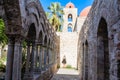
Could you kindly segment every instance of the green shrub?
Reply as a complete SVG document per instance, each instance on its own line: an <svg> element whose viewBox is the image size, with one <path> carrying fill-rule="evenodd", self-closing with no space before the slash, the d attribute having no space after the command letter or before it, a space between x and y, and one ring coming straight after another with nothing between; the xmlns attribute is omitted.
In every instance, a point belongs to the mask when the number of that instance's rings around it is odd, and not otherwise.
<svg viewBox="0 0 120 80"><path fill-rule="evenodd" d="M6 61L6 57L2 58L0 60L0 72L5 72L6 64L5 65Z"/></svg>
<svg viewBox="0 0 120 80"><path fill-rule="evenodd" d="M72 68L72 66L71 65L67 65L66 68Z"/></svg>
<svg viewBox="0 0 120 80"><path fill-rule="evenodd" d="M57 69L61 68L60 67L59 63L57 66Z"/></svg>

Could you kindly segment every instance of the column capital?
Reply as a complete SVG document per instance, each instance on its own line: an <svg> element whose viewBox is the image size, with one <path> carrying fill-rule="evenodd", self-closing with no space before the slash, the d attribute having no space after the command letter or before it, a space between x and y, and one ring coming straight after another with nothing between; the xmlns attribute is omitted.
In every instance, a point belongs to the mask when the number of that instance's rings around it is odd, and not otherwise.
<svg viewBox="0 0 120 80"><path fill-rule="evenodd" d="M23 37L15 37L15 42L20 42L20 44L23 40Z"/></svg>
<svg viewBox="0 0 120 80"><path fill-rule="evenodd" d="M8 44L14 44L15 41L14 38L10 37L8 37Z"/></svg>

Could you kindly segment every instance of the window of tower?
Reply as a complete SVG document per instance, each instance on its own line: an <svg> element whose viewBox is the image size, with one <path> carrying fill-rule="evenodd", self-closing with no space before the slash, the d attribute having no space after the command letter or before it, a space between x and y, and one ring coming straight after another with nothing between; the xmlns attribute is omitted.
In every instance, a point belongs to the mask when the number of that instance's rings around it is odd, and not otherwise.
<svg viewBox="0 0 120 80"><path fill-rule="evenodd" d="M67 28L68 32L72 32L72 24L68 24L68 30Z"/></svg>
<svg viewBox="0 0 120 80"><path fill-rule="evenodd" d="M71 8L71 6L68 7Z"/></svg>
<svg viewBox="0 0 120 80"><path fill-rule="evenodd" d="M72 14L69 14L68 17L68 21L71 22L72 22Z"/></svg>

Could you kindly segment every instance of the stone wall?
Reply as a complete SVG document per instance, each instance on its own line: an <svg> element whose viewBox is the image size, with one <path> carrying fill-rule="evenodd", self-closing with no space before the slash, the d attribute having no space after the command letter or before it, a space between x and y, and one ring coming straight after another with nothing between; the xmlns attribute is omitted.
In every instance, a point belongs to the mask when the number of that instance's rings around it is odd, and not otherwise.
<svg viewBox="0 0 120 80"><path fill-rule="evenodd" d="M0 3L0 17L3 17L4 11L3 4L3 0L1 0Z"/></svg>
<svg viewBox="0 0 120 80"><path fill-rule="evenodd" d="M86 77L86 72L87 72L88 72L87 75L88 75L87 79L92 80L100 80L99 77L99 75L103 75L108 76L109 74L109 78L106 79L111 80L118 80L118 76L120 78L119 74L120 72L117 72L120 70L118 66L120 65L116 62L119 62L119 54L120 56L119 50L120 38L119 40L120 34L120 26L119 28L120 20L120 14L119 16L120 10L120 1L118 0L95 0L85 22L84 25L83 25L79 35L79 43L78 45L79 51L78 51L81 58L80 60L81 64L79 67L80 68L79 70L83 69L83 71L79 71L83 73L80 75L83 80L85 80ZM101 67L102 69L102 66L98 66L99 64L99 60L103 63L107 64L106 63L106 61L101 61L103 60L99 59L101 55L104 53L104 57L105 56L106 52L104 48L104 52L102 52L101 53L100 55L97 53L100 53L99 51L103 51L102 50L105 46L103 47L101 46L105 44L104 41L107 41L104 39L104 35L101 35L106 31L107 34L104 34L108 36L107 38L106 36L108 43L108 53L107 57L109 62L108 67L109 67L107 73L100 72L102 73L100 74L98 73L100 68L97 67ZM86 40L88 43L88 56L86 56L86 52L83 50L85 50ZM103 39L99 46L99 34L102 38L100 39ZM85 66L86 64L88 65L88 69L86 70ZM87 60L84 58L86 57L88 58L88 63L85 62L87 61ZM106 23L106 27L105 25L104 23ZM101 58L105 58L103 57L101 57ZM82 67L83 65L84 67L84 68ZM106 69L105 67L104 69ZM101 80L103 80L102 78Z"/></svg>
<svg viewBox="0 0 120 80"><path fill-rule="evenodd" d="M64 56L66 57L66 66L69 65L71 65L71 67L77 68L77 48L78 34L77 32L59 32L56 34L60 36L60 66L63 67L62 61Z"/></svg>

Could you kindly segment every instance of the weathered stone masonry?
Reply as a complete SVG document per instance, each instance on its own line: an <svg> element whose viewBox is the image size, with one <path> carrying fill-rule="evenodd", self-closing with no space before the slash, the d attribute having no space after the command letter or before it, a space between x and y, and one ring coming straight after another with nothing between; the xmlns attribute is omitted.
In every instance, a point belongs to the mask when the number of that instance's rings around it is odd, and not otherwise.
<svg viewBox="0 0 120 80"><path fill-rule="evenodd" d="M120 1L118 0L95 0L84 24L81 30L79 35L78 50L79 59L80 59L78 63L80 64L79 69L81 74L80 75L82 80L119 80L120 78L120 13Z"/></svg>
<svg viewBox="0 0 120 80"><path fill-rule="evenodd" d="M57 61L59 48L58 43L55 43L58 41L58 37L56 36L55 32L52 27L49 23L47 19L44 11L39 1L40 0L0 0L0 13L0 17L4 19L6 27L6 33L8 37L9 41L8 46L7 63L6 72L6 76L5 80L21 80L21 75L22 74L22 80L49 80L55 72L57 68ZM27 43L26 60L25 74L22 73L21 72L22 64L22 44L24 40Z"/></svg>

